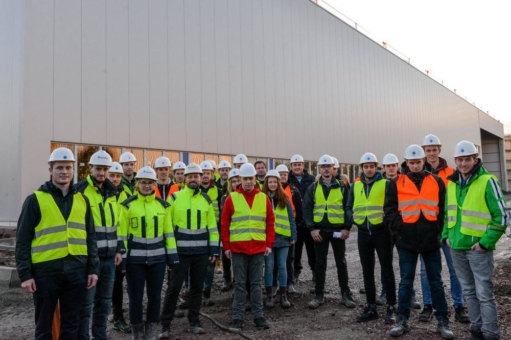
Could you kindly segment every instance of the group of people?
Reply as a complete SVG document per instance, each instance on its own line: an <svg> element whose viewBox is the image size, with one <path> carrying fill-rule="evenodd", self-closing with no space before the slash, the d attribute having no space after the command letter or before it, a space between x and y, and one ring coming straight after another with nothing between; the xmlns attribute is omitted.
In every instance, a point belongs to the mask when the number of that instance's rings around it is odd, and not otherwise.
<svg viewBox="0 0 511 340"><path fill-rule="evenodd" d="M418 319L422 321L437 320L437 332L445 339L455 338L449 327L449 312L442 280L442 250L449 270L456 322L470 323L471 339L500 339L492 280L494 247L507 227L506 203L498 180L484 168L473 143L461 140L454 149L455 170L440 156L441 144L437 136L427 135L421 145L410 145L406 150L403 164L391 153L382 159L383 173L379 172L379 161L373 153L364 153L360 160L360 174L352 184L341 174L338 160L328 155L321 156L317 164L319 174L316 178L304 170L304 158L299 155L291 156L289 169L283 164L270 171L262 160L251 164L244 154L235 155L233 163L205 161L200 164L173 163L166 157L157 158L153 167L145 166L135 172L137 159L129 152L123 153L117 164L103 149L90 156L88 177L73 185L75 159L72 150L56 148L49 158L50 179L26 199L18 222L16 252L17 267L23 290L33 294L35 309L35 339L51 339L54 314L60 318L60 338L72 339L106 339L107 320L113 321L113 329L131 333L134 340L168 338L173 318L183 316L180 306L188 306L188 332L204 334L199 318L201 305L210 305L214 271L223 273L222 292L234 289L231 328L240 329L244 326L245 312L249 307L258 330L271 327L264 317L264 308L274 308L278 301L284 310L292 306L287 294L297 293L295 285L302 272L302 254L304 246L314 285L309 308L318 308L324 303L326 267L330 243L336 264L341 303L350 309L358 306L351 292L345 255L346 243L353 225L358 229L358 247L364 280L365 306L356 322L367 322L379 318L376 304L386 304L385 324L393 324L389 334L395 338L409 332L410 308L422 308L415 298L414 281L417 263L421 261L421 282L424 307ZM129 325L124 319L122 309L124 277L129 299ZM375 252L381 266L382 293L377 295L375 277ZM397 292L393 264L394 245L398 251L400 280ZM162 302L161 295L166 272L168 285ZM148 301L144 321L143 304L145 287ZM184 284L187 293L179 297Z"/></svg>

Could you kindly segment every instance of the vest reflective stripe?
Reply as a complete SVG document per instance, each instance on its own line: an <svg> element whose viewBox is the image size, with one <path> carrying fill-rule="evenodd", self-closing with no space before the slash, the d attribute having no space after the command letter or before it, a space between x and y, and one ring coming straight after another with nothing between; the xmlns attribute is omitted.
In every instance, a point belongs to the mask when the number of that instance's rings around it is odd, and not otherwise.
<svg viewBox="0 0 511 340"><path fill-rule="evenodd" d="M428 221L437 221L437 217L439 213L439 202L438 198L439 192L439 186L435 179L432 175L425 176L421 187L420 193L419 191L414 183L405 175L398 175L396 182L398 197L398 210L401 214L404 223L414 223L418 221L421 213L422 213Z"/></svg>
<svg viewBox="0 0 511 340"><path fill-rule="evenodd" d="M67 222L63 217L61 212L51 194L36 190L35 195L39 205L41 214L41 219L35 230L35 235L31 245L31 255L32 263L38 263L45 262L62 258L68 255L80 255L87 256L88 253L86 240L87 236L85 224L85 218L87 210L87 205L83 195L79 193L73 194L73 201L71 210Z"/></svg>
<svg viewBox="0 0 511 340"><path fill-rule="evenodd" d="M164 248L160 248L151 250L139 249L131 249L129 255L129 256L138 257L154 257L164 255L166 255L166 252Z"/></svg>
<svg viewBox="0 0 511 340"><path fill-rule="evenodd" d="M293 216L296 217L296 209L294 204L291 190L291 186L289 184L284 190L290 201L293 213Z"/></svg>
<svg viewBox="0 0 511 340"><path fill-rule="evenodd" d="M147 244L155 244L160 242L164 242L164 238L165 237L161 236L154 238L148 238L136 237L134 236L132 240L132 241L136 243Z"/></svg>
<svg viewBox="0 0 511 340"><path fill-rule="evenodd" d="M452 228L458 223L459 213L461 211L460 224L460 232L465 235L474 236L479 238L483 236L492 221L492 217L485 200L485 196L487 184L490 179L495 177L492 175L481 175L471 183L462 206L458 205L457 184L449 180L447 191L447 198L448 202L447 209L447 224L448 228Z"/></svg>
<svg viewBox="0 0 511 340"><path fill-rule="evenodd" d="M275 232L280 235L288 237L292 236L291 235L291 230L288 212L288 207L286 204L286 207L282 209L283 208L278 207L274 209L275 215Z"/></svg>
<svg viewBox="0 0 511 340"><path fill-rule="evenodd" d="M340 224L344 223L344 212L342 204L343 198L342 192L340 188L332 188L329 193L327 200L325 198L322 185L318 183L315 190L315 200L313 212L314 219L312 220L316 223L320 223L323 219L325 212L327 215L328 221L333 224ZM336 179L336 181L340 186L340 184Z"/></svg>
<svg viewBox="0 0 511 340"><path fill-rule="evenodd" d="M253 202L251 209L242 193L232 192L231 197L234 208L234 213L232 216L230 228L230 242L249 241L253 240L260 241L266 241L266 218L267 196L261 192L256 193Z"/></svg>
<svg viewBox="0 0 511 340"><path fill-rule="evenodd" d="M208 246L208 241L206 240L177 240L177 247L204 247Z"/></svg>
<svg viewBox="0 0 511 340"><path fill-rule="evenodd" d="M219 221L219 206L218 201L219 199L218 190L216 186L208 188L208 189L206 193L208 195L212 202L213 209L215 213L215 217L218 224Z"/></svg>
<svg viewBox="0 0 511 340"><path fill-rule="evenodd" d="M192 235L199 235L208 233L208 229L189 229L178 227L179 229L179 233L183 234Z"/></svg>
<svg viewBox="0 0 511 340"><path fill-rule="evenodd" d="M115 226L107 228L103 227L95 227L95 231L98 233L104 233L108 234L111 233L115 233L117 230L118 225L115 225Z"/></svg>
<svg viewBox="0 0 511 340"><path fill-rule="evenodd" d="M118 240L116 239L112 240L98 240L97 242L97 246L98 248L113 247L117 247L117 244Z"/></svg>
<svg viewBox="0 0 511 340"><path fill-rule="evenodd" d="M354 192L353 218L355 223L359 225L363 224L366 218L367 218L372 225L375 225L383 223L383 215L384 217L383 209L386 185L386 180L381 179L373 183L368 197L367 197L364 189L364 185L361 181L355 182L353 190Z"/></svg>

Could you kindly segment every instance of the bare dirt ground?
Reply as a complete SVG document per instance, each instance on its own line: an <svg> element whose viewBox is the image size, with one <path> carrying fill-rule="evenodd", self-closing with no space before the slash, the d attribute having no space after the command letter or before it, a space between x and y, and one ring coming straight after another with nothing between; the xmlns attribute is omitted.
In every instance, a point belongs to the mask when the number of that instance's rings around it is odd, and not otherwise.
<svg viewBox="0 0 511 340"><path fill-rule="evenodd" d="M390 339L388 332L392 326L385 325L382 318L366 324L358 324L355 320L362 310L366 297L358 292L363 285L362 273L357 246L357 233L355 227L347 243L346 258L349 266L350 286L359 304L356 309L348 309L340 304L340 295L336 277L336 270L333 255L329 257L326 288L326 303L316 310L308 309L307 304L314 296L308 292L312 284L310 270L304 270L297 286L298 293L288 296L293 306L285 311L278 306L270 311L265 309L265 314L271 326L270 330L260 331L254 327L250 312L246 312L244 333L254 339ZM10 289L0 288L0 339L31 339L34 334L34 310L31 296L20 289ZM511 239L503 235L495 253L495 266L494 283L500 324L502 328L501 339L511 339ZM188 324L186 317L172 321L171 339L241 339L240 335L227 332L220 329L207 319L200 317L206 334L201 336L187 334L186 329ZM225 326L231 322L231 292L220 292L222 279L221 275L215 275L214 291L212 295L215 306L201 308L206 313ZM419 310L412 310L411 325L413 330L401 339L441 339L435 332L437 322L422 323L418 321ZM451 319L451 327L457 339L470 339L468 325L455 322L452 314ZM448 272L444 265L443 276L448 304L452 307ZM131 339L130 335L113 331L109 322L108 339ZM419 271L418 269L415 284L419 301L422 299L421 295ZM397 284L399 281L399 270L396 252L394 262ZM385 315L385 306L378 306L381 317ZM379 266L377 265L375 277L379 277ZM377 282L378 292L381 291L381 283ZM127 305L127 296L125 295L125 309Z"/></svg>

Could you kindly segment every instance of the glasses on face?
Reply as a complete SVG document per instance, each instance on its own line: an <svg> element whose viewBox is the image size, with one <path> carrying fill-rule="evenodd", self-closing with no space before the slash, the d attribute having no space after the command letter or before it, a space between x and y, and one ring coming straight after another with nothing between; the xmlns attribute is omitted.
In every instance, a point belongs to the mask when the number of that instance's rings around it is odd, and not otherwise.
<svg viewBox="0 0 511 340"><path fill-rule="evenodd" d="M140 184L138 185L148 187L152 186L151 187L153 186L153 182L142 181L138 183Z"/></svg>

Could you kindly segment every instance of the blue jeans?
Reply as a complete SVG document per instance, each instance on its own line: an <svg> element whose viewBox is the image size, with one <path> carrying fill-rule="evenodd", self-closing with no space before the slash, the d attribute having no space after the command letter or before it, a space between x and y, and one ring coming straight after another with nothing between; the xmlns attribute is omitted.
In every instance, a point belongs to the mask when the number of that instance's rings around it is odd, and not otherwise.
<svg viewBox="0 0 511 340"><path fill-rule="evenodd" d="M442 244L442 248L450 276L450 284L451 296L453 301L454 309L464 305L462 293L462 289L454 268L453 261L451 255L449 246L445 244ZM427 278L426 270L422 256L421 257L421 282L423 298L423 305L432 305L430 287Z"/></svg>
<svg viewBox="0 0 511 340"><path fill-rule="evenodd" d="M435 311L434 313L437 320L444 320L448 318L448 309L445 297L445 293L441 276L442 265L440 249L429 252L420 254L416 252L412 252L398 248L400 273L401 279L399 284L398 305L398 315L404 316L408 319L410 315L411 300L413 292L413 284L415 276L416 268L419 255L422 255L424 260L429 284L431 288L432 304Z"/></svg>
<svg viewBox="0 0 511 340"><path fill-rule="evenodd" d="M92 338L100 340L106 340L107 318L110 310L113 288L115 277L115 270L114 257L108 258L100 258L100 262L98 272L98 280L96 286L86 292L85 297L80 309L80 321L79 340L90 340L89 331L90 320L92 311Z"/></svg>
<svg viewBox="0 0 511 340"><path fill-rule="evenodd" d="M270 255L265 257L265 270L264 274L265 284L266 287L271 287L273 282L273 275L275 260L276 259L278 270L278 274L280 287L287 287L287 265L286 265L289 247L281 247L277 248L273 248Z"/></svg>
<svg viewBox="0 0 511 340"><path fill-rule="evenodd" d="M37 290L33 294L33 298L35 309L35 340L52 340L52 326L53 318L57 302L59 303L61 328L60 331L60 339L77 339L80 322L80 315L77 306L81 306L86 291L87 275L85 270L73 273L66 273L33 279L35 280Z"/></svg>

